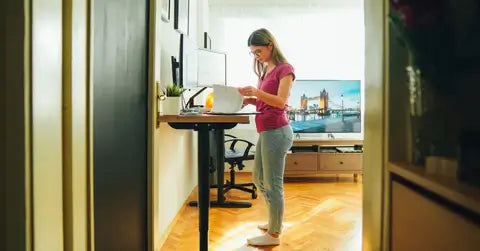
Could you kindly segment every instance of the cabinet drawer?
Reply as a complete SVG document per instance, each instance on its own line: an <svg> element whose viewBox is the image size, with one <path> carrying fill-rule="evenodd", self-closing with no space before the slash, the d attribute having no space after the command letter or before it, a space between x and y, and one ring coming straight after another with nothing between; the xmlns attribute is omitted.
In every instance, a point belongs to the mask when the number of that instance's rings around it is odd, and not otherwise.
<svg viewBox="0 0 480 251"><path fill-rule="evenodd" d="M444 202L432 198L419 189L415 189L396 181L392 181L391 186L391 206L390 210L391 220L390 228L391 238L391 251L416 250L432 250L439 251L462 250L479 250L480 244L480 226L475 220L475 215L467 213L462 206L453 208Z"/></svg>
<svg viewBox="0 0 480 251"><path fill-rule="evenodd" d="M295 153L293 154L287 154L286 159L285 171L296 171L300 170L304 171L309 170L316 171L317 169L317 153Z"/></svg>
<svg viewBox="0 0 480 251"><path fill-rule="evenodd" d="M362 154L350 153L348 154L319 154L320 170L362 170Z"/></svg>

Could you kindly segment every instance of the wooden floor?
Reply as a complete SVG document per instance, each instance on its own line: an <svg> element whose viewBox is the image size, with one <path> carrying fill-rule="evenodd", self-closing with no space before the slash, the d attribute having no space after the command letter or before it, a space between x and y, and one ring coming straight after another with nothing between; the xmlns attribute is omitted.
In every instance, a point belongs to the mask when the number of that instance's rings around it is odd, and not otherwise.
<svg viewBox="0 0 480 251"><path fill-rule="evenodd" d="M266 222L266 209L262 196L252 201L250 194L236 190L227 193L227 200L238 201L250 201L254 205L250 208L210 208L210 239L209 244L210 250L290 250L353 251L361 250L362 180L360 176L358 183L354 183L352 176L341 176L339 180L332 176L312 179L298 178L285 180L285 205L284 228L281 238L281 245L274 247L255 247L246 245L246 238L261 234L261 231L256 228L257 224ZM198 209L193 207L186 207L180 213L172 229L161 250L191 251L198 250ZM251 178L251 173L242 173L238 175L237 182L248 182ZM211 199L216 199L215 190L211 189ZM188 200L196 199L196 191L194 191Z"/></svg>

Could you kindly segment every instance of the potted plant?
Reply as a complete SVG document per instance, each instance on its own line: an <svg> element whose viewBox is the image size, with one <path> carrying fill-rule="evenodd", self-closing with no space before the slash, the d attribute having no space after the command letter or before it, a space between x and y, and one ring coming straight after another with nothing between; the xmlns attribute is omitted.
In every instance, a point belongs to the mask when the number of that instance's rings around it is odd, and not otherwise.
<svg viewBox="0 0 480 251"><path fill-rule="evenodd" d="M180 114L181 106L181 96L184 91L184 89L178 85L170 84L165 87L162 92L163 92L162 96L161 97L162 103L162 107L163 115L178 115Z"/></svg>

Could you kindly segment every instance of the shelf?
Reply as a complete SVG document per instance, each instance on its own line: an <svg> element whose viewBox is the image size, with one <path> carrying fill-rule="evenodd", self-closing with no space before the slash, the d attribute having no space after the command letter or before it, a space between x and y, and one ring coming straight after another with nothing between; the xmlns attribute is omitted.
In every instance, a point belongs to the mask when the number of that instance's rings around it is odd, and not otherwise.
<svg viewBox="0 0 480 251"><path fill-rule="evenodd" d="M363 144L363 140L359 139L317 139L299 140L294 138L294 145L317 145L322 146L320 145L327 146L336 146L355 145L361 145Z"/></svg>
<svg viewBox="0 0 480 251"><path fill-rule="evenodd" d="M347 173L353 174L355 180L358 173L362 173L362 165L363 151L355 150L357 145L361 145L362 141L342 141L343 144L338 144L338 141L316 141L309 144L294 144L291 149L286 158L285 171L285 175L296 174L301 174L310 175L320 173L328 173L332 174Z"/></svg>
<svg viewBox="0 0 480 251"><path fill-rule="evenodd" d="M426 173L423 167L413 167L406 163L401 163L389 162L387 166L389 172L393 173L406 179L421 187L426 189L446 199L472 211L480 215L480 188L468 185L460 182L454 178L431 175Z"/></svg>

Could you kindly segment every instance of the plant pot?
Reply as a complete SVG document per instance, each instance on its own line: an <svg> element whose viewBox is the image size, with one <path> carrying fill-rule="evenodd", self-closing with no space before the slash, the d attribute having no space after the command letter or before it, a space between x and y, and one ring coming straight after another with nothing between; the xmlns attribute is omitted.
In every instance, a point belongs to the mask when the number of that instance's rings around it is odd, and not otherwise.
<svg viewBox="0 0 480 251"><path fill-rule="evenodd" d="M181 101L180 97L166 97L162 102L162 114L165 115L179 115L180 113L181 105Z"/></svg>

